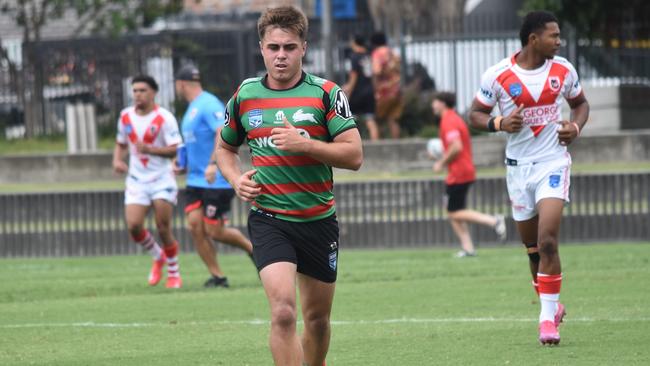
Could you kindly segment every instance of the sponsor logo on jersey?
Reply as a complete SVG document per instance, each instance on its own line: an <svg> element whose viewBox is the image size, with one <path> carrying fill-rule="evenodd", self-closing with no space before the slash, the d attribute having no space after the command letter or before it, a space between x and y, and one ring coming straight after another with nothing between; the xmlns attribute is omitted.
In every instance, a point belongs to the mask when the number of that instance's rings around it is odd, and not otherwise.
<svg viewBox="0 0 650 366"><path fill-rule="evenodd" d="M252 128L256 128L262 125L263 121L262 117L263 113L261 109L253 109L248 112L248 122L250 127Z"/></svg>
<svg viewBox="0 0 650 366"><path fill-rule="evenodd" d="M128 135L132 133L133 129L132 125L128 124L126 125L125 126L125 133Z"/></svg>
<svg viewBox="0 0 650 366"><path fill-rule="evenodd" d="M492 99L493 97L493 93L491 91L484 88L480 88L480 91L482 95L489 99Z"/></svg>
<svg viewBox="0 0 650 366"><path fill-rule="evenodd" d="M559 108L555 103L550 105L546 105L524 108L521 113L523 118L524 125L532 126L536 126L545 125L552 122L560 120Z"/></svg>
<svg viewBox="0 0 650 366"><path fill-rule="evenodd" d="M275 113L275 119L274 123L277 124L281 124L285 123L282 120L286 118L285 114L283 110L281 110Z"/></svg>
<svg viewBox="0 0 650 366"><path fill-rule="evenodd" d="M512 97L516 97L522 94L523 88L522 90L522 85L519 83L514 83L509 86L509 93Z"/></svg>
<svg viewBox="0 0 650 366"><path fill-rule="evenodd" d="M302 109L297 110L292 116L293 121L296 122L309 121L317 124L318 123L314 117L314 113L304 113Z"/></svg>
<svg viewBox="0 0 650 366"><path fill-rule="evenodd" d="M149 126L149 130L150 134L155 136L156 134L157 129L158 129L156 125L154 124L153 124Z"/></svg>
<svg viewBox="0 0 650 366"><path fill-rule="evenodd" d="M274 143L271 136L265 136L263 137L259 137L252 140L252 144L253 143L257 145L257 147L263 148L272 147L270 148L275 148L277 147ZM297 128L297 130L301 136L310 139L310 135L309 134L306 130L299 128Z"/></svg>
<svg viewBox="0 0 650 366"><path fill-rule="evenodd" d="M352 117L352 114L347 97L343 91L339 89L336 93L336 96L334 101L335 111L336 115L344 119L348 119Z"/></svg>
<svg viewBox="0 0 650 366"><path fill-rule="evenodd" d="M560 80L558 76L550 76L548 80L549 84L549 88L552 89L550 90L556 93L560 90Z"/></svg>

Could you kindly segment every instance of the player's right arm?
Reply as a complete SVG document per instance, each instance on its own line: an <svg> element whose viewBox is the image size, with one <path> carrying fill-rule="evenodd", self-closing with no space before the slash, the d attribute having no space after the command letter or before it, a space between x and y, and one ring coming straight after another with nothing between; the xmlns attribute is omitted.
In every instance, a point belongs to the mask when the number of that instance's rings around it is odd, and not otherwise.
<svg viewBox="0 0 650 366"><path fill-rule="evenodd" d="M216 168L218 168L224 178L230 183L238 197L245 201L250 202L260 195L261 191L261 186L252 179L257 170L250 170L242 174L240 167L239 147L244 141L245 133L238 116L239 110L237 102L237 92L235 95L226 105L224 118L225 120L224 126L216 135L217 140L215 144L215 148L212 156L212 160L216 161ZM208 173L206 169L206 179Z"/></svg>
<svg viewBox="0 0 650 366"><path fill-rule="evenodd" d="M113 159L112 164L114 172L120 174L125 174L128 170L128 166L124 161L128 152L128 145L119 143L116 143L113 153Z"/></svg>
<svg viewBox="0 0 650 366"><path fill-rule="evenodd" d="M231 145L224 141L220 134L216 149L217 160L216 158L217 165L223 176L231 185L239 197L243 200L249 202L254 200L261 192L261 188L259 184L253 180L253 176L256 172L255 168L242 174L240 167L240 160L238 152L239 147Z"/></svg>
<svg viewBox="0 0 650 366"><path fill-rule="evenodd" d="M469 115L470 124L472 128L479 130L491 132L504 131L510 133L518 132L522 129L523 123L523 119L521 112L524 106L521 104L507 116L491 116L492 111L497 102L498 91L492 86L496 84L494 71L490 68L483 74L480 87L472 103Z"/></svg>
<svg viewBox="0 0 650 366"><path fill-rule="evenodd" d="M120 118L117 123L117 127L116 142L113 153L112 166L115 173L122 174L128 172L128 166L125 162L125 159L128 153L128 138L125 130ZM122 113L126 113L123 110Z"/></svg>

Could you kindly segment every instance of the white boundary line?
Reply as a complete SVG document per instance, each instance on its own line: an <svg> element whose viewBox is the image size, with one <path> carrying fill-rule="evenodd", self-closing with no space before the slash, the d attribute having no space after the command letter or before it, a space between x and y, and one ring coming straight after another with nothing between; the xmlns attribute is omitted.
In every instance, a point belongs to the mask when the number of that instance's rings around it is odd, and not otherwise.
<svg viewBox="0 0 650 366"><path fill-rule="evenodd" d="M155 327L178 326L215 325L246 325L257 326L261 325L268 326L271 322L261 319L253 319L249 320L230 320L199 322L195 321L159 322L161 323L106 323L84 322L58 323L36 323L14 324L0 324L0 329L35 328L61 327L82 328L138 328ZM443 323L482 323L513 322L534 322L538 320L537 318L508 318L478 317L476 318L404 318L369 320L332 320L331 325L362 325L385 324L420 324ZM650 318L593 318L583 317L581 318L571 318L566 321L571 322L594 323L597 322L649 322Z"/></svg>

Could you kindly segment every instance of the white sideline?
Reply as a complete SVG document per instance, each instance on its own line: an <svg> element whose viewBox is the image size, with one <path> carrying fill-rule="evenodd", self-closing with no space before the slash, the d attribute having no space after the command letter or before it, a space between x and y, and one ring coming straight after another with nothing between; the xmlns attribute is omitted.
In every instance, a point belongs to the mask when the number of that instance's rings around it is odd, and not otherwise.
<svg viewBox="0 0 650 366"><path fill-rule="evenodd" d="M84 322L58 323L36 323L14 324L0 324L0 329L33 328L61 327L84 328L138 328L151 327L207 325L269 325L269 321L261 319L252 319L250 320L228 320L204 322L188 321L190 322L179 321L152 323L106 323ZM404 318L369 320L332 320L331 325L361 325L384 324L415 324L438 323L479 323L502 322L536 322L539 318L505 318L480 317L476 318ZM567 319L567 322L583 322L587 323L594 322L649 322L650 318L594 318L583 317ZM301 319L298 323L302 323Z"/></svg>

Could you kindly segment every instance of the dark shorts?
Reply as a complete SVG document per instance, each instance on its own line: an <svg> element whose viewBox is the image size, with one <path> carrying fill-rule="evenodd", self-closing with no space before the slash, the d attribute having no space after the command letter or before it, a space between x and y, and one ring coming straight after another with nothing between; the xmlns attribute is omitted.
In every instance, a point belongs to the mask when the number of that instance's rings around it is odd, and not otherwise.
<svg viewBox="0 0 650 366"><path fill-rule="evenodd" d="M446 193L444 199L448 212L452 212L464 209L468 206L466 204L467 198L467 194L471 185L474 183L472 182L458 184L446 185Z"/></svg>
<svg viewBox="0 0 650 366"><path fill-rule="evenodd" d="M258 271L271 264L278 262L290 262L296 264L298 272L324 282L329 283L336 282L337 272L339 237L339 229L336 215L312 222L293 222L279 219L270 214L263 212L251 210L248 220L249 235L253 245L253 255Z"/></svg>
<svg viewBox="0 0 650 366"><path fill-rule="evenodd" d="M211 224L215 224L226 219L226 214L231 210L231 202L235 194L234 189L212 189L192 187L187 187L185 191L186 204L185 209L185 213L201 208L204 216L204 221Z"/></svg>

